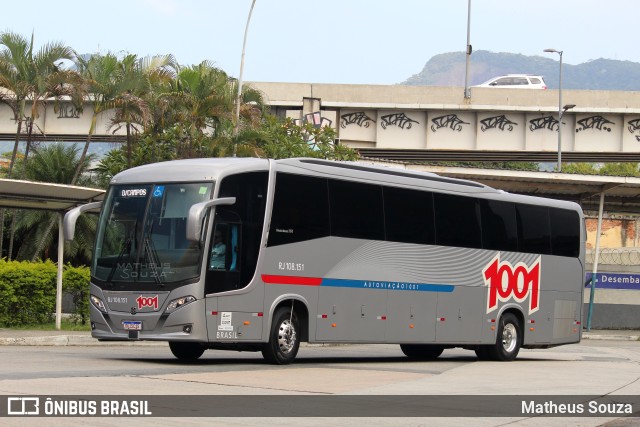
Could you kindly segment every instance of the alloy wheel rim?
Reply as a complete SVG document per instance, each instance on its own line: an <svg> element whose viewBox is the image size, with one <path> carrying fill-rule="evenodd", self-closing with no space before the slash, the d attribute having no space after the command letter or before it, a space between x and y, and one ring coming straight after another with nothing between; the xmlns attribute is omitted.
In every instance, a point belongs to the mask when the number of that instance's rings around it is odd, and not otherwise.
<svg viewBox="0 0 640 427"><path fill-rule="evenodd" d="M295 345L296 341L296 332L291 322L287 319L282 322L279 328L278 339L278 345L281 351L285 354L290 353L293 349Z"/></svg>
<svg viewBox="0 0 640 427"><path fill-rule="evenodd" d="M516 326L511 323L504 325L502 336L502 343L503 347L506 352L511 353L515 349L517 341L517 331L515 327Z"/></svg>

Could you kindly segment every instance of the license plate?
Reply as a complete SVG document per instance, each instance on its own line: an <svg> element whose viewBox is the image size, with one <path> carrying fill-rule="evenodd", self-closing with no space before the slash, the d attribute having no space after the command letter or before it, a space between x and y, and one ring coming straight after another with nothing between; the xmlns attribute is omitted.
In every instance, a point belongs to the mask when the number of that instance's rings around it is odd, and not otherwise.
<svg viewBox="0 0 640 427"><path fill-rule="evenodd" d="M122 322L124 330L142 330L142 321L124 321Z"/></svg>

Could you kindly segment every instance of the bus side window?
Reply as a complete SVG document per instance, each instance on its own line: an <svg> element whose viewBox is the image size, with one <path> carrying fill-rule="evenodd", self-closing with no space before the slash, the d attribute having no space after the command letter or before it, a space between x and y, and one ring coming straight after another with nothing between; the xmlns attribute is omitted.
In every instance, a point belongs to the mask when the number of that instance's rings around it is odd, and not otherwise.
<svg viewBox="0 0 640 427"><path fill-rule="evenodd" d="M205 288L207 293L228 291L240 288L240 274L242 270L241 248L242 230L241 224L230 222L222 222L218 220L214 225L212 240L209 251L208 268ZM229 219L229 215L221 215L226 217L225 221Z"/></svg>
<svg viewBox="0 0 640 427"><path fill-rule="evenodd" d="M474 248L482 248L479 201L475 198L442 193L434 193L434 204L436 231L436 245Z"/></svg>
<svg viewBox="0 0 640 427"><path fill-rule="evenodd" d="M210 255L209 268L213 270L224 270L225 268L227 256L228 230L227 224L216 224L213 235L213 242L211 248Z"/></svg>
<svg viewBox="0 0 640 427"><path fill-rule="evenodd" d="M578 213L574 211L556 208L549 208L552 242L552 255L572 257L578 257L580 253L580 221Z"/></svg>
<svg viewBox="0 0 640 427"><path fill-rule="evenodd" d="M240 253L239 249L240 233L240 229L239 224L216 223L214 230L213 239L210 252L209 267L210 270L214 270L239 271L239 257Z"/></svg>
<svg viewBox="0 0 640 427"><path fill-rule="evenodd" d="M522 204L516 204L518 235L518 251L523 252L548 255L551 254L551 237L549 215L549 208L545 206Z"/></svg>

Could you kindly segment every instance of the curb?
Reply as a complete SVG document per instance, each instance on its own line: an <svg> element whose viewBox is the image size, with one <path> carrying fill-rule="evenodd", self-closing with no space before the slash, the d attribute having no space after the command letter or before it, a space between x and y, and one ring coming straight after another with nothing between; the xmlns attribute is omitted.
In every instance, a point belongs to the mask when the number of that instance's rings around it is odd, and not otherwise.
<svg viewBox="0 0 640 427"><path fill-rule="evenodd" d="M634 335L604 335L596 334L592 335L588 333L583 333L582 339L589 340L607 340L630 341L640 341L640 336Z"/></svg>
<svg viewBox="0 0 640 427"><path fill-rule="evenodd" d="M4 338L0 338L0 346L88 346L165 346L167 342L151 341L120 341L102 342L89 336L67 335L60 335L56 336L30 337Z"/></svg>

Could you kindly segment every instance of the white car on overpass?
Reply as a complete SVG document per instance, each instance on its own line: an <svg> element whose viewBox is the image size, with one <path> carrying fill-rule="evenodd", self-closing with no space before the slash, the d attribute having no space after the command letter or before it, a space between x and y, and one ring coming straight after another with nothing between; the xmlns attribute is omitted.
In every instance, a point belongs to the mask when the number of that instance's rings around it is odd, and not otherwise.
<svg viewBox="0 0 640 427"><path fill-rule="evenodd" d="M503 88L526 89L547 89L547 86L542 76L526 74L508 74L510 75L501 76L493 78L475 87Z"/></svg>

